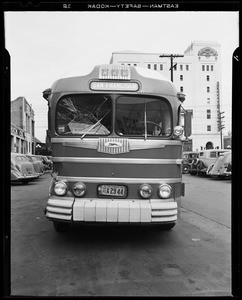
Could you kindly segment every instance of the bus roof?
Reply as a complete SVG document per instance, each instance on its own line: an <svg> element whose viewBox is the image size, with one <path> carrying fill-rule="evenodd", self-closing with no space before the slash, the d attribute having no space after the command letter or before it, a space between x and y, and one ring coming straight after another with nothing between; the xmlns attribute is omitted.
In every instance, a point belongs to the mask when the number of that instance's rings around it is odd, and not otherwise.
<svg viewBox="0 0 242 300"><path fill-rule="evenodd" d="M178 97L178 92L174 84L169 79L158 72L143 68L131 66L124 66L120 64L109 64L105 65L97 65L88 75L63 78L55 81L51 88L51 93L59 92L60 93L64 93L91 92L110 92L141 93L141 94L145 93L174 96L174 97ZM100 88L101 84L106 84L107 88ZM92 89L92 82L96 83L93 87Z"/></svg>

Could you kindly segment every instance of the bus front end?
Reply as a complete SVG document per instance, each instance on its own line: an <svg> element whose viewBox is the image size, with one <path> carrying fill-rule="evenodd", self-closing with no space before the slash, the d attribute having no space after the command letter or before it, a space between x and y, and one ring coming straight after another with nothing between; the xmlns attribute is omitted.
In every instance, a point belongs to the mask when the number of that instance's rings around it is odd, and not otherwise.
<svg viewBox="0 0 242 300"><path fill-rule="evenodd" d="M125 224L146 224L161 225L168 230L176 224L180 208L181 198L184 194L184 186L182 182L181 167L182 143L180 139L182 132L179 115L180 111L180 101L174 86L171 82L162 78L155 78L141 70L118 65L106 65L97 67L88 76L63 79L57 82L52 88L48 98L49 106L50 126L53 162L53 177L50 187L46 210L46 217L53 221L56 231L63 231L70 223L83 222L89 222Z"/></svg>

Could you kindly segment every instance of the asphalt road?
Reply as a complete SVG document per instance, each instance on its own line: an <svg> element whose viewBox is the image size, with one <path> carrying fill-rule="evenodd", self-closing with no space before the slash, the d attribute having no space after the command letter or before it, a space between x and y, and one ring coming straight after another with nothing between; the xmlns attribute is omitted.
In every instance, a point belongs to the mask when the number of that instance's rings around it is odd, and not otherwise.
<svg viewBox="0 0 242 300"><path fill-rule="evenodd" d="M157 228L140 226L105 227L73 225L68 232L59 234L54 230L52 222L48 221L43 213L48 193L48 186L51 176L47 173L43 177L27 185L17 184L11 186L11 295L32 296L227 296L231 295L231 236L230 221L231 217L230 204L231 181L212 181L207 178L202 178L185 175L184 180L186 184L186 197L182 199L182 209L179 221L171 231L163 231Z"/></svg>

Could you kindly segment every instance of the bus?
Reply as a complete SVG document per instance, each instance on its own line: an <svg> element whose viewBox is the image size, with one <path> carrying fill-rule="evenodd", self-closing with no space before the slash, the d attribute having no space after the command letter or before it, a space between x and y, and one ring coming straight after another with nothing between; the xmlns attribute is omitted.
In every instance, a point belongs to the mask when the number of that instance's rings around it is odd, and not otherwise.
<svg viewBox="0 0 242 300"><path fill-rule="evenodd" d="M181 104L185 99L185 95L177 91L173 83L158 72L142 68L118 64L98 65L87 75L59 79L53 83L52 87L43 91L43 97L48 101L48 123L47 138L50 142L53 160L53 170L45 212L46 218L53 222L55 230L59 232L66 231L70 224L76 223L115 224L144 224L155 225L168 230L174 227L178 219L181 202L185 187L182 181L182 135L184 139L184 129L181 125Z"/></svg>

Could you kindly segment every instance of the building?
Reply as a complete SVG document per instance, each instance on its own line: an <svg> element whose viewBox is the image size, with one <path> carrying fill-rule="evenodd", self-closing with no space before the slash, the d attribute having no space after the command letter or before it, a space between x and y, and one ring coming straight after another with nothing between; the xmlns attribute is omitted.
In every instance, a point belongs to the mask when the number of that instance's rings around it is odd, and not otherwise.
<svg viewBox="0 0 242 300"><path fill-rule="evenodd" d="M229 134L223 137L224 141L224 148L227 149L231 149L232 147L232 135L230 131Z"/></svg>
<svg viewBox="0 0 242 300"><path fill-rule="evenodd" d="M12 123L11 124L11 152L20 153L25 153L26 143L25 137L25 133L23 129L19 127Z"/></svg>
<svg viewBox="0 0 242 300"><path fill-rule="evenodd" d="M34 112L31 106L24 97L19 97L11 102L11 151L26 154L35 154L35 129Z"/></svg>
<svg viewBox="0 0 242 300"><path fill-rule="evenodd" d="M172 79L178 90L186 95L186 99L182 105L185 111L190 111L192 118L191 122L192 126L192 133L187 144L185 144L185 150L198 150L221 147L221 136L220 132L221 120L220 102L221 78L221 48L219 43L215 42L207 42L195 41L180 55L171 59L170 55L159 53L141 53L129 51L113 52L110 63L115 64L120 64L129 65L151 69L159 72L167 77ZM184 118L181 123L184 124Z"/></svg>

